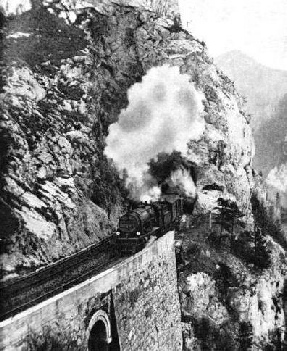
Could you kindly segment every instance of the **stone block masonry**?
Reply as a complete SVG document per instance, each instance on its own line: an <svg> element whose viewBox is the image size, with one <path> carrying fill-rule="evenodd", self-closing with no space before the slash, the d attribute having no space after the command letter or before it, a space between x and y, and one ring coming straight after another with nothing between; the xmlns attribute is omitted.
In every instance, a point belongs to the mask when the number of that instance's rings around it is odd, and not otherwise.
<svg viewBox="0 0 287 351"><path fill-rule="evenodd" d="M174 232L169 232L137 254L122 261L98 275L44 302L0 323L0 350L35 350L40 349L79 350L87 350L91 331L98 315L106 326L107 342L112 342L118 338L121 350L141 350L176 351L182 349L182 336L180 318L180 309L177 286L174 245Z"/></svg>
<svg viewBox="0 0 287 351"><path fill-rule="evenodd" d="M182 344L181 319L179 301L177 289L176 264L173 244L172 233L168 233L165 237L160 239L151 247L144 250L142 254L131 261L132 267L139 267L130 274L126 274L113 291L116 318L118 331L120 340L121 350L131 351L136 350L138 351L143 350L173 351L182 350Z"/></svg>

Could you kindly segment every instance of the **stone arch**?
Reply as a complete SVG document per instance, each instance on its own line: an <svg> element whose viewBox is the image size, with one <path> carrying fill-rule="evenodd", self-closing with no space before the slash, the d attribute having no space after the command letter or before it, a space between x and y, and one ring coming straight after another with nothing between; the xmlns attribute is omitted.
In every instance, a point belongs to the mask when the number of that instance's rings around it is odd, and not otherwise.
<svg viewBox="0 0 287 351"><path fill-rule="evenodd" d="M104 349L103 345L102 347L96 346L102 343L106 344L106 346L108 351L108 344L110 344L112 340L111 333L111 324L108 316L107 313L102 310L99 310L93 315L91 319L88 327L87 330L88 350L90 351L96 350L100 350Z"/></svg>

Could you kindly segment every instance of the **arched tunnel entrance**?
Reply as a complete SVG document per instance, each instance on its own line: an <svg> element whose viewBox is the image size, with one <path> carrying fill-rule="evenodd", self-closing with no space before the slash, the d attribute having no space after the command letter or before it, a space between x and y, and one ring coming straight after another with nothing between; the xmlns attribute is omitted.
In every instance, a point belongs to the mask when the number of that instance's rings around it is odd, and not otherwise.
<svg viewBox="0 0 287 351"><path fill-rule="evenodd" d="M91 330L90 332L90 336L88 342L88 350L91 351L108 351L109 349L109 345L107 335L106 327L103 321L102 320L98 320L94 325Z"/></svg>
<svg viewBox="0 0 287 351"><path fill-rule="evenodd" d="M118 336L116 328L115 321L114 311L111 311L111 320L106 312L102 310L98 310L92 317L90 321L88 329L87 328L88 351L119 351L120 349Z"/></svg>

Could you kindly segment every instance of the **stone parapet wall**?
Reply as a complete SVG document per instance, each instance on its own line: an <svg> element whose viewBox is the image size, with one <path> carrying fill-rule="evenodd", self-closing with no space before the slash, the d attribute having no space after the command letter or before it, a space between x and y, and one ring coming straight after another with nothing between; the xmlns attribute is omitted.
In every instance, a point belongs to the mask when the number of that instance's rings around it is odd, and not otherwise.
<svg viewBox="0 0 287 351"><path fill-rule="evenodd" d="M120 340L121 350L131 351L134 350L153 350L176 351L182 350L182 343L181 320L179 300L177 288L176 266L175 255L173 244L173 233L169 233L159 240L151 247L146 249L134 262L138 259L141 260L137 270L130 274L123 276L120 283L113 291L113 295L115 307L117 324Z"/></svg>
<svg viewBox="0 0 287 351"><path fill-rule="evenodd" d="M111 317L111 309L115 308L116 322L122 350L181 350L180 306L177 290L174 244L174 233L170 232L133 256L124 260L100 274L19 314L0 323L0 350L35 350L44 344L52 346L62 350L86 350L89 336L88 327L95 313L101 309Z"/></svg>

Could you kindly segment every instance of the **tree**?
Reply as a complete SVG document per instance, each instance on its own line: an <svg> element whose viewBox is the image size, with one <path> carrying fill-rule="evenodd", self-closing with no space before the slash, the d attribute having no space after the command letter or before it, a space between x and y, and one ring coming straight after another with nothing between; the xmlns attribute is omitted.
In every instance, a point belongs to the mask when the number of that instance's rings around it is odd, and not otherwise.
<svg viewBox="0 0 287 351"><path fill-rule="evenodd" d="M265 237L262 233L261 228L257 227L254 234L255 250L255 254L254 259L255 257L255 262L259 267L264 268L268 268L271 264L271 258L269 250L268 250L266 241Z"/></svg>
<svg viewBox="0 0 287 351"><path fill-rule="evenodd" d="M237 205L236 202L227 199L227 200L220 198L218 200L218 205L217 209L219 210L219 214L216 218L216 223L220 224L221 226L221 233L223 229L224 229L231 233L235 232L234 231L234 227L236 223L237 219L238 219L244 216L243 215L240 210L239 210Z"/></svg>
<svg viewBox="0 0 287 351"><path fill-rule="evenodd" d="M245 322L245 321L240 323L239 332L239 342L240 348L238 348L242 351L246 351L251 349L252 345L252 326L250 322Z"/></svg>

